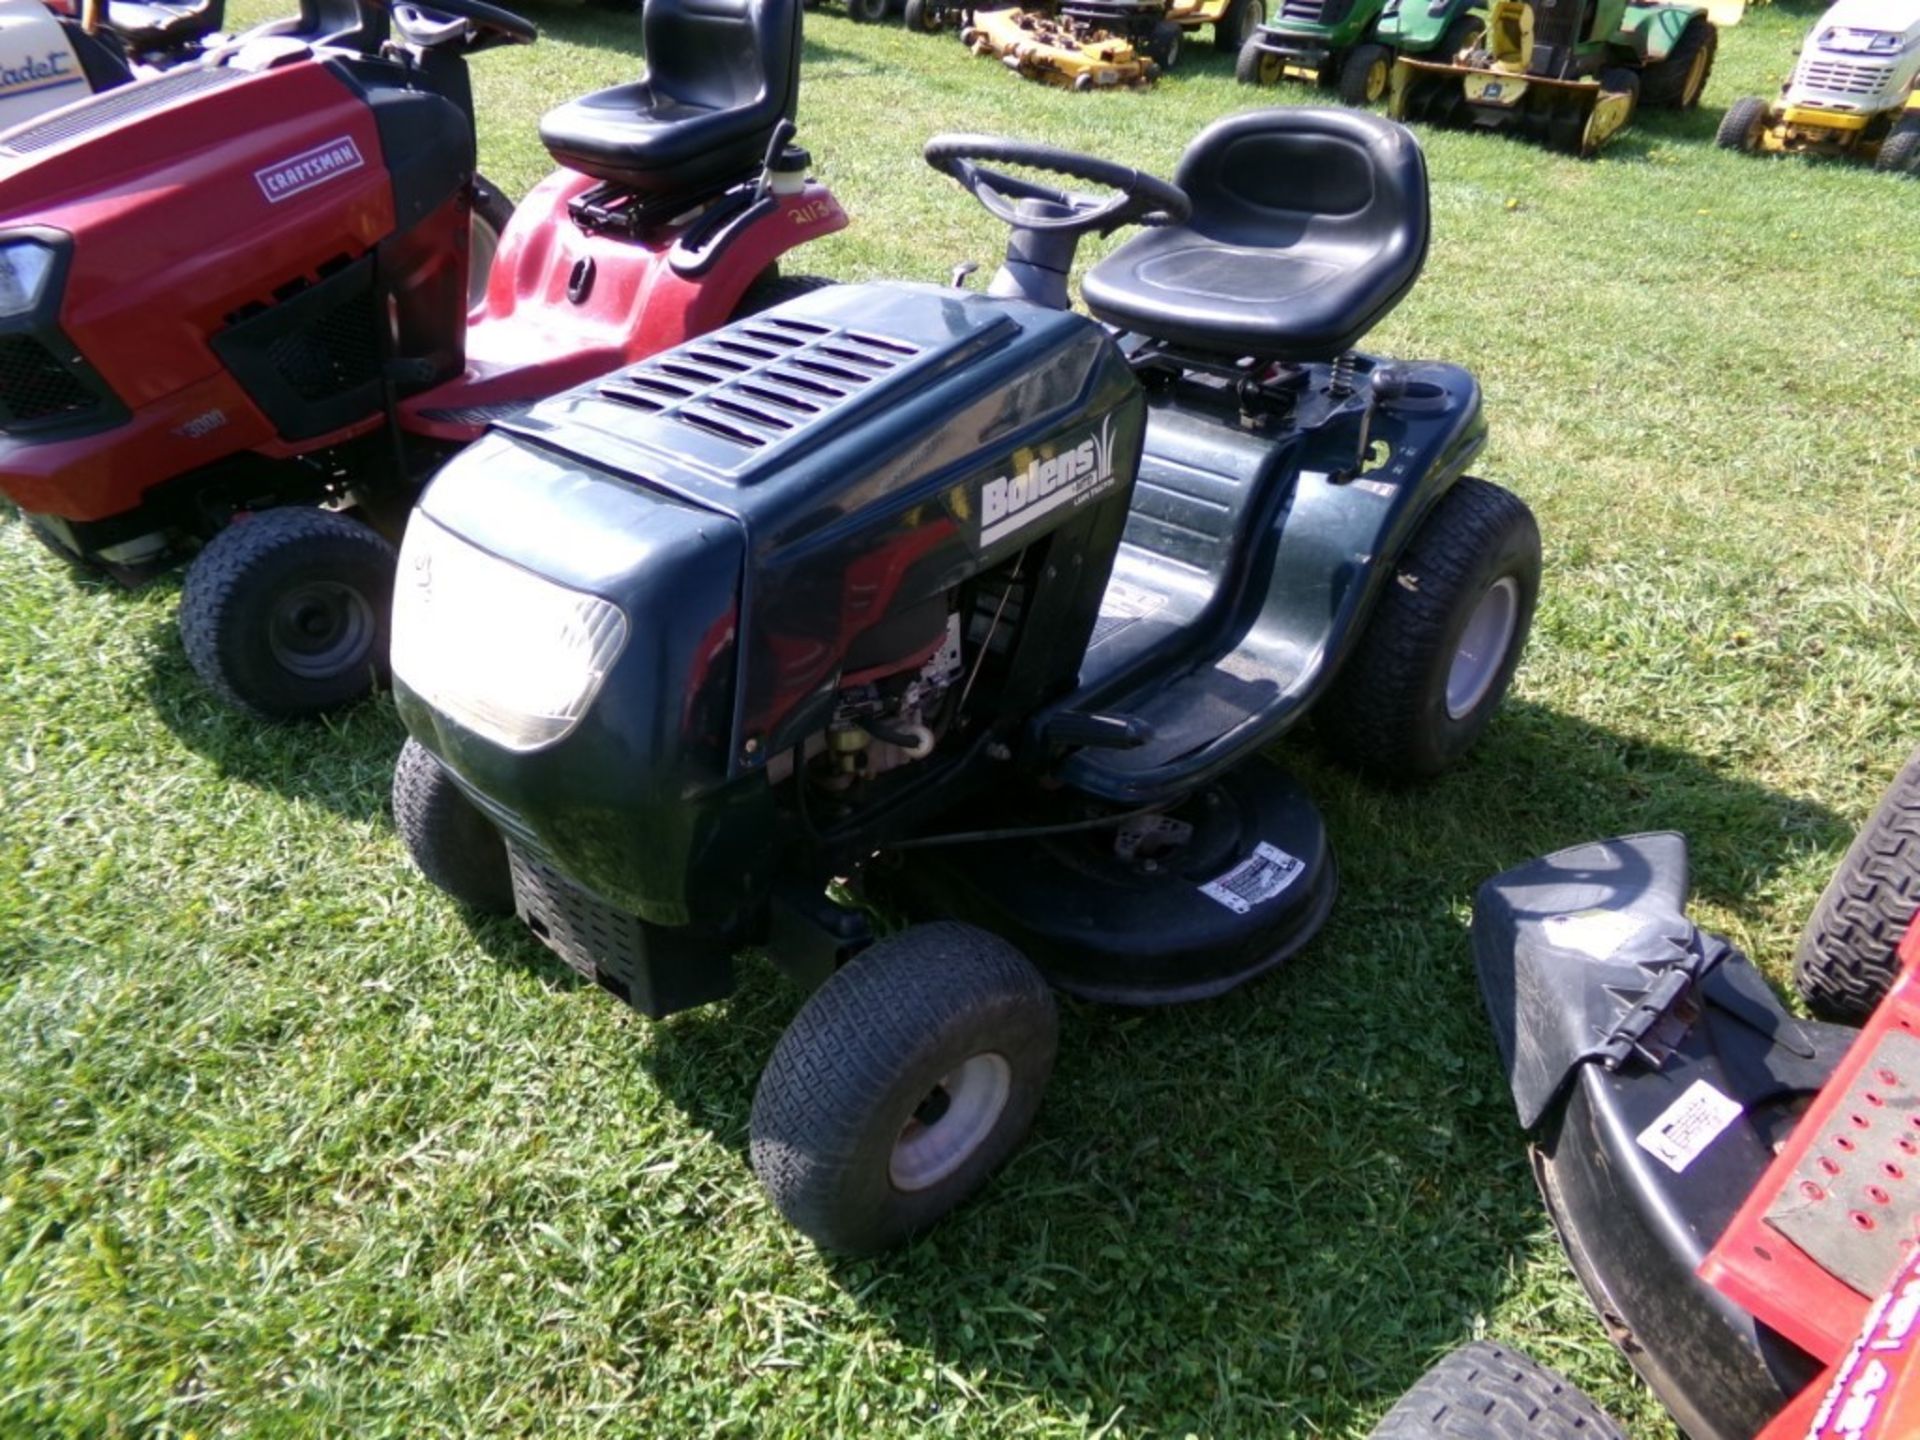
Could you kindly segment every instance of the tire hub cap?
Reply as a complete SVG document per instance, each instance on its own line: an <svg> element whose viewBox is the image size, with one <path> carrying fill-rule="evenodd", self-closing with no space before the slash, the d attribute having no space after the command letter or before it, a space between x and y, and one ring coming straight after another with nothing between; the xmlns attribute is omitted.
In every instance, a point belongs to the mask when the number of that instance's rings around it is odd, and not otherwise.
<svg viewBox="0 0 1920 1440"><path fill-rule="evenodd" d="M896 1189L909 1192L927 1189L957 1172L991 1135L1010 1097L1012 1076L1008 1062L996 1052L973 1056L942 1078L917 1107L895 1141L889 1164L889 1178Z"/></svg>
<svg viewBox="0 0 1920 1440"><path fill-rule="evenodd" d="M336 582L318 581L292 588L277 601L269 628L269 644L274 660L289 672L303 679L326 679L364 662L370 653L375 624L371 607L358 590Z"/></svg>
<svg viewBox="0 0 1920 1440"><path fill-rule="evenodd" d="M1483 594L1460 637L1448 675L1445 700L1449 717L1457 721L1469 715L1485 700L1503 666L1516 630L1520 607L1519 586L1512 576L1503 576Z"/></svg>

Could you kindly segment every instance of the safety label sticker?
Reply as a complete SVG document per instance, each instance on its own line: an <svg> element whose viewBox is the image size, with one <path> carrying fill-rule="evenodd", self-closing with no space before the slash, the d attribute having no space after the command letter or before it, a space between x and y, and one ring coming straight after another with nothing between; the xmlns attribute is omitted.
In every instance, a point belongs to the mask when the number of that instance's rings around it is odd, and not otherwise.
<svg viewBox="0 0 1920 1440"><path fill-rule="evenodd" d="M1742 1105L1705 1080L1697 1080L1651 1124L1637 1136L1637 1143L1675 1173L1682 1173L1743 1111Z"/></svg>
<svg viewBox="0 0 1920 1440"><path fill-rule="evenodd" d="M1168 603L1169 595L1116 579L1111 581L1103 595L1098 616L1090 644L1096 645L1134 624L1155 614Z"/></svg>
<svg viewBox="0 0 1920 1440"><path fill-rule="evenodd" d="M1644 920L1628 912L1594 909L1549 917L1542 925L1547 938L1555 946L1577 952L1599 961L1606 961L1619 952L1626 942L1643 928Z"/></svg>
<svg viewBox="0 0 1920 1440"><path fill-rule="evenodd" d="M1238 914L1243 914L1283 893L1304 870L1303 861L1264 841L1257 844L1252 855L1215 879L1200 887L1204 895Z"/></svg>

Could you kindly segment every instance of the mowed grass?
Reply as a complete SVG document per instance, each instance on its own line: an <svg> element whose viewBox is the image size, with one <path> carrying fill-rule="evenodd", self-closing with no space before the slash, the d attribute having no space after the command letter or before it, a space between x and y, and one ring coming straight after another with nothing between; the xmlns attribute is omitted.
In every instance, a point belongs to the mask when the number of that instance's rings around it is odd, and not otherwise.
<svg viewBox="0 0 1920 1440"><path fill-rule="evenodd" d="M1481 376L1494 436L1482 467L1536 507L1547 544L1548 586L1517 695L1470 766L1426 790L1384 793L1325 764L1307 736L1281 747L1322 798L1346 885L1326 933L1281 973L1218 1002L1160 1014L1065 1005L1061 1066L1031 1142L979 1201L903 1252L850 1264L822 1257L778 1222L745 1163L746 1115L759 1065L802 996L759 960L732 1003L653 1026L579 983L510 924L473 925L410 872L385 809L400 727L384 699L323 725L265 729L225 713L195 688L174 632L175 581L131 595L63 571L17 523L0 523L0 1436L1359 1436L1425 1365L1462 1339L1491 1334L1564 1369L1647 1438L1671 1433L1584 1303L1545 1221L1477 1001L1464 929L1476 882L1539 851L1610 833L1673 826L1693 836L1700 913L1783 975L1794 935L1851 832L1913 741L1920 544L1909 516L1920 392L1920 186L1843 165L1752 161L1710 147L1718 112L1736 95L1773 90L1815 8L1761 9L1730 33L1701 113L1649 119L1594 163L1478 135L1428 134L1436 237L1424 281L1370 342L1383 352L1458 360ZM938 130L999 130L1171 170L1185 141L1214 116L1308 91L1247 92L1202 44L1156 92L1078 97L1020 82L952 41L809 15L800 134L854 222L791 269L938 280L960 259L995 260L1003 232L917 154ZM476 60L484 168L517 195L547 168L534 128L544 107L638 71L634 22L558 6L534 10L542 43Z"/></svg>

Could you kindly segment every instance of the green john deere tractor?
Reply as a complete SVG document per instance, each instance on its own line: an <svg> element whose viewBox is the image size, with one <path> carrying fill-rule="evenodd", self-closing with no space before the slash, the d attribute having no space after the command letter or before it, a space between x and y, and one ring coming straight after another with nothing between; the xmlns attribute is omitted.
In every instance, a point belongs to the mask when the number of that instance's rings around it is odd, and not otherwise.
<svg viewBox="0 0 1920 1440"><path fill-rule="evenodd" d="M1484 0L1349 0L1279 0L1277 15L1254 30L1241 47L1235 75L1242 84L1264 85L1290 78L1336 87L1343 102L1355 105L1372 105L1386 97L1396 54L1429 54L1450 57L1477 44L1485 30L1485 19L1476 9Z"/></svg>
<svg viewBox="0 0 1920 1440"><path fill-rule="evenodd" d="M1682 110L1697 106L1712 69L1719 35L1706 5L1662 0L1493 0L1483 40L1468 52L1445 59L1397 61L1392 74L1390 112L1393 118L1444 125L1515 131L1557 148L1587 157L1630 122L1640 105Z"/></svg>

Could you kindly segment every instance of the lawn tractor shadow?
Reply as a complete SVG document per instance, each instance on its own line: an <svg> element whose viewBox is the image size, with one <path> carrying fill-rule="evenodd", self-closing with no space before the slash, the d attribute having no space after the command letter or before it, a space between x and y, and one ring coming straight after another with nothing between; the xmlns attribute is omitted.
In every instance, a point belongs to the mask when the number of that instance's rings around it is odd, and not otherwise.
<svg viewBox="0 0 1920 1440"><path fill-rule="evenodd" d="M1325 806L1345 887L1327 932L1276 975L1219 1000L1175 1011L1135 1012L1063 1001L1060 1063L1032 1139L978 1200L897 1253L827 1262L848 1295L935 1362L949 1406L971 1388L1031 1391L1053 1413L1172 1434L1357 1432L1437 1355L1479 1332L1527 1261L1555 1253L1474 983L1465 923L1475 887L1490 874L1540 853L1609 834L1673 827L1692 836L1696 894L1738 914L1768 877L1848 838L1839 817L1688 755L1530 704L1514 702L1462 772L1426 789L1393 794L1348 776L1303 742L1285 753ZM687 1014L653 1030L642 1061L662 1093L722 1143L744 1153L756 1072L800 997L754 971L724 1012Z"/></svg>
<svg viewBox="0 0 1920 1440"><path fill-rule="evenodd" d="M176 624L171 619L152 625L146 650L150 658L144 691L156 715L181 743L213 764L223 777L309 803L351 819L365 819L386 813L394 761L406 736L389 697L383 692L323 718L268 723L230 708L205 688L193 671L182 648Z"/></svg>

